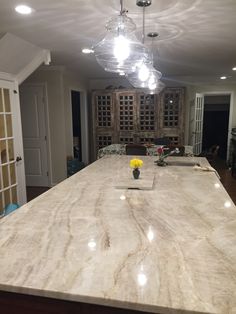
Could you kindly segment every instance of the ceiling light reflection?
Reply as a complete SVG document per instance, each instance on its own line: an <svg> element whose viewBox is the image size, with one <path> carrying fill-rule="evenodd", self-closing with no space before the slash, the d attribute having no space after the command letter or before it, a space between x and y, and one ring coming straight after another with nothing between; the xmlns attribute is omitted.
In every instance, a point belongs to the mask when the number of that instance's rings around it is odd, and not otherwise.
<svg viewBox="0 0 236 314"><path fill-rule="evenodd" d="M120 198L120 200L125 200L126 198L126 196L125 195L121 195Z"/></svg>
<svg viewBox="0 0 236 314"><path fill-rule="evenodd" d="M224 207L228 208L231 207L231 202L230 201L226 201L224 204Z"/></svg>
<svg viewBox="0 0 236 314"><path fill-rule="evenodd" d="M220 79L223 80L227 79L227 77L225 76L221 76Z"/></svg>
<svg viewBox="0 0 236 314"><path fill-rule="evenodd" d="M151 226L149 226L149 231L148 229L147 237L150 242L152 242L152 241L154 238L154 233Z"/></svg>
<svg viewBox="0 0 236 314"><path fill-rule="evenodd" d="M97 250L96 249L96 243L94 239L92 239L94 238L90 239L89 243L88 241L88 246L91 251Z"/></svg>
<svg viewBox="0 0 236 314"><path fill-rule="evenodd" d="M141 271L138 275L137 280L138 278L138 284L141 286L145 286L147 282L147 276L142 272Z"/></svg>
<svg viewBox="0 0 236 314"><path fill-rule="evenodd" d="M218 188L216 189L220 188L220 184L219 183L216 183L214 184L215 188Z"/></svg>

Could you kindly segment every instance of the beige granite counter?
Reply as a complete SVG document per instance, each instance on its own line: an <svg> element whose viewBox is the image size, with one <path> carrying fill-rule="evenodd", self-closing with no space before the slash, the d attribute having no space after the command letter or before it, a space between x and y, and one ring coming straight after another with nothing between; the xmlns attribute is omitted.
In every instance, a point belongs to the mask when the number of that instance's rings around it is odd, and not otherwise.
<svg viewBox="0 0 236 314"><path fill-rule="evenodd" d="M236 207L214 173L193 170L191 166L170 165L166 167L159 167L153 164L156 157L142 157L144 164L140 175L155 174L153 190L122 190L114 188L119 177L131 176L129 165L130 156L108 156L99 160L0 221L0 290L86 302L157 313L236 313ZM194 157L171 157L173 161L194 161ZM203 164L207 163L204 158L196 158Z"/></svg>

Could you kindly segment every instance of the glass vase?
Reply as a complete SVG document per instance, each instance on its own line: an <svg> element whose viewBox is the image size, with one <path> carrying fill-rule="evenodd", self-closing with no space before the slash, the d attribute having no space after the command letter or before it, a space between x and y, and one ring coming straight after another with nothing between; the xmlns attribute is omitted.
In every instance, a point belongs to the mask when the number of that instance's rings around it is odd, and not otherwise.
<svg viewBox="0 0 236 314"><path fill-rule="evenodd" d="M139 179L140 171L138 168L135 168L133 171L133 175L134 179Z"/></svg>

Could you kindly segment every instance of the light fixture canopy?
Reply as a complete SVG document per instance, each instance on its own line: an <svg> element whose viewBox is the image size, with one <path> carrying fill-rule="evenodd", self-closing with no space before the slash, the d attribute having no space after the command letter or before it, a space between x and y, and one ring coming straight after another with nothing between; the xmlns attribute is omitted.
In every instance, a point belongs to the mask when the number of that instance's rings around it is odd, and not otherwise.
<svg viewBox="0 0 236 314"><path fill-rule="evenodd" d="M150 6L152 2L151 0L137 0L136 3L137 6L144 7Z"/></svg>

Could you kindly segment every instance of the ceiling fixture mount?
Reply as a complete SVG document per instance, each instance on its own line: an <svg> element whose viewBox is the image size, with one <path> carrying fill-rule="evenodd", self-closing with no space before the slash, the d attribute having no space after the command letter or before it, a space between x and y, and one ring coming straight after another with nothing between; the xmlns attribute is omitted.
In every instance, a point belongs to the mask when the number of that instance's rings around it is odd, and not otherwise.
<svg viewBox="0 0 236 314"><path fill-rule="evenodd" d="M147 35L148 37L153 38L157 37L160 35L156 32L149 32Z"/></svg>
<svg viewBox="0 0 236 314"><path fill-rule="evenodd" d="M144 7L150 6L152 2L151 0L137 0L136 3L137 6Z"/></svg>
<svg viewBox="0 0 236 314"><path fill-rule="evenodd" d="M19 5L15 7L15 11L20 14L26 15L31 14L33 10L32 9L32 8L26 5Z"/></svg>

